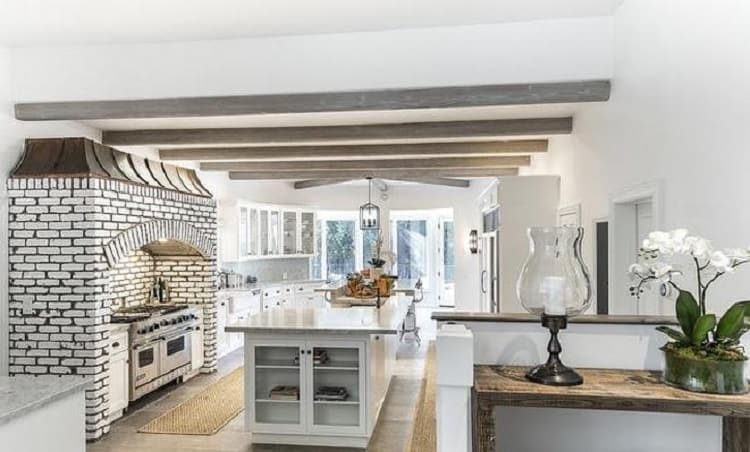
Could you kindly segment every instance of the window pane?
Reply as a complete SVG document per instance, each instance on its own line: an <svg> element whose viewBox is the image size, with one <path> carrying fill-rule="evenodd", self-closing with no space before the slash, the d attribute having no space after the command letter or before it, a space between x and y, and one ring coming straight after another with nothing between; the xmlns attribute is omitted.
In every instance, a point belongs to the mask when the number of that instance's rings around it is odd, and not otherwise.
<svg viewBox="0 0 750 452"><path fill-rule="evenodd" d="M348 274L355 271L355 244L354 240L355 232L355 221L339 221L326 221L326 228L327 230L326 237L327 259L326 266L329 279L336 279L344 277Z"/></svg>
<svg viewBox="0 0 750 452"><path fill-rule="evenodd" d="M322 226L322 221L317 220L315 225L314 248L314 254L312 260L312 274L314 279L323 279L322 270L322 265L321 261L322 257L322 237L324 233Z"/></svg>
<svg viewBox="0 0 750 452"><path fill-rule="evenodd" d="M369 267L369 261L375 257L376 249L376 242L379 236L379 230L363 230L363 260L362 267Z"/></svg>
<svg viewBox="0 0 750 452"><path fill-rule="evenodd" d="M454 223L451 221L445 221L443 224L443 228L444 272L444 283L454 283L455 273L455 260Z"/></svg>
<svg viewBox="0 0 750 452"><path fill-rule="evenodd" d="M426 286L428 285L426 280L427 270L427 239L426 241L427 223L425 220L399 220L396 225L397 233L397 245L398 275L399 279L410 280L415 280L422 277Z"/></svg>

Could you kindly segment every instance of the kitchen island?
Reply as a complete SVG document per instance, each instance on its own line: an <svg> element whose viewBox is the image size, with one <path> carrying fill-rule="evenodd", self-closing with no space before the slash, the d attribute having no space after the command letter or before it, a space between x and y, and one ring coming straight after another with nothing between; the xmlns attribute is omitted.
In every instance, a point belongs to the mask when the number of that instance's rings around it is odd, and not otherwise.
<svg viewBox="0 0 750 452"><path fill-rule="evenodd" d="M253 443L356 447L365 448L368 443L390 383L397 345L397 333L407 308L407 302L396 296L387 299L380 309L374 307L277 309L260 313L226 327L227 332L244 334L245 357L245 429L253 433Z"/></svg>

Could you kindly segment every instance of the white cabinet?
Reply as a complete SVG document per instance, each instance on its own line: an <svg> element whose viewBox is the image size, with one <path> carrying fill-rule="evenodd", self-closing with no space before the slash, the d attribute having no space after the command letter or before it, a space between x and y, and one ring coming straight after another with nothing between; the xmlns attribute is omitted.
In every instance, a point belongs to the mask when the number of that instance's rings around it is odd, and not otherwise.
<svg viewBox="0 0 750 452"><path fill-rule="evenodd" d="M243 346L242 333L227 333L224 328L230 324L244 321L250 316L261 311L261 291L258 289L237 289L239 290L223 291L218 294L217 319L217 352L219 359Z"/></svg>
<svg viewBox="0 0 750 452"><path fill-rule="evenodd" d="M325 301L322 295L313 291L322 285L320 282L298 282L275 286L271 286L264 288L262 295L262 310L269 310L278 308L307 307L321 307L325 306Z"/></svg>
<svg viewBox="0 0 750 452"><path fill-rule="evenodd" d="M282 212L282 250L284 255L292 255L301 254L301 250L299 248L299 232L298 211L286 210Z"/></svg>
<svg viewBox="0 0 750 452"><path fill-rule="evenodd" d="M246 363L254 373L254 378L248 380L248 401L255 408L247 411L247 420L253 432L283 434L342 435L362 435L366 434L368 397L365 367L365 341L350 341L322 340L308 341L273 339L249 339L249 348L246 352ZM326 387L343 388L347 396L340 400L332 400L326 397L320 389ZM286 396L277 395L273 389L284 385L288 388Z"/></svg>
<svg viewBox="0 0 750 452"><path fill-rule="evenodd" d="M110 420L115 420L121 417L129 402L129 364L128 341L128 334L127 330L115 330L111 336L109 351L110 358L109 381L109 406Z"/></svg>
<svg viewBox="0 0 750 452"><path fill-rule="evenodd" d="M314 211L307 209L267 205L241 204L237 210L238 217L237 226L238 240L232 242L238 247L239 260L273 257L293 256L298 257L311 257L315 251L315 230L316 216Z"/></svg>
<svg viewBox="0 0 750 452"><path fill-rule="evenodd" d="M201 329L197 329L191 332L191 350L192 354L191 359L191 364L193 371L199 371L203 365L205 361L204 352L204 342L203 333Z"/></svg>
<svg viewBox="0 0 750 452"><path fill-rule="evenodd" d="M259 211L259 235L260 251L259 255L263 256L267 256L270 254L269 239L269 210L261 208Z"/></svg>
<svg viewBox="0 0 750 452"><path fill-rule="evenodd" d="M302 254L307 255L314 255L315 239L315 229L316 217L315 212L304 210L300 212L299 230L300 228L300 249Z"/></svg>

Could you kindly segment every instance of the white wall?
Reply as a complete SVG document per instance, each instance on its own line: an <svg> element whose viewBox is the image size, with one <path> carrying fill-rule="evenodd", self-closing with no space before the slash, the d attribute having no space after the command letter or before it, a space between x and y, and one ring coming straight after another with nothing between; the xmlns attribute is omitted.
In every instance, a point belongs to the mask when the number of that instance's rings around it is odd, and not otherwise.
<svg viewBox="0 0 750 452"><path fill-rule="evenodd" d="M22 48L13 50L13 82L15 99L26 101L74 100L289 92L467 84L482 84L608 78L612 71L611 51L612 25L610 18L585 18L490 25L340 34L332 34L178 43Z"/></svg>
<svg viewBox="0 0 750 452"><path fill-rule="evenodd" d="M591 228L592 219L608 215L608 194L645 181L660 180L664 183L664 228L686 227L710 239L719 247L750 246L750 216L747 172L750 165L746 131L750 113L750 30L750 4L739 0L718 2L671 1L626 0L615 15L614 75L611 99L606 104L592 105L574 118L574 135L552 139L550 155L534 157L533 173L554 172L562 175L562 204L582 201L583 225ZM744 269L716 284L710 304L720 311L736 300L750 296L749 270ZM592 243L589 233L586 255L591 263Z"/></svg>
<svg viewBox="0 0 750 452"><path fill-rule="evenodd" d="M7 328L8 300L8 283L7 279L8 271L8 231L7 227L8 215L8 200L5 182L11 170L15 167L22 153L24 139L28 137L77 136L86 136L96 139L100 139L100 134L93 129L78 124L62 122L56 122L40 124L22 123L13 119L13 93L11 89L11 52L7 49L0 47L0 177L3 181L0 185L0 249L0 275L4 275L0 280L0 375L7 375L7 346L8 332Z"/></svg>

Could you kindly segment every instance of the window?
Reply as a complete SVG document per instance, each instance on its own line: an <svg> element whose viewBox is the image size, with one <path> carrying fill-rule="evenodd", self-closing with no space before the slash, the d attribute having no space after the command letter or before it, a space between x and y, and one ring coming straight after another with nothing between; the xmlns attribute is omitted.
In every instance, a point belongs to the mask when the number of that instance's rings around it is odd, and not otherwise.
<svg viewBox="0 0 750 452"><path fill-rule="evenodd" d="M455 254L454 231L454 225L453 221L443 221L443 249L444 281L447 285L455 282Z"/></svg>
<svg viewBox="0 0 750 452"><path fill-rule="evenodd" d="M366 267L369 266L369 261L375 257L376 247L376 242L378 239L380 231L378 230L366 230L362 232L362 267Z"/></svg>
<svg viewBox="0 0 750 452"><path fill-rule="evenodd" d="M326 233L326 273L329 278L341 278L355 271L355 230L356 222L351 220L328 220L325 227Z"/></svg>
<svg viewBox="0 0 750 452"><path fill-rule="evenodd" d="M368 262L373 256L379 231L375 230L361 231L358 226L358 211L322 211L318 213L317 234L315 241L315 250L311 272L314 278L327 279L333 280L343 278L348 274L369 266Z"/></svg>
<svg viewBox="0 0 750 452"><path fill-rule="evenodd" d="M428 263L427 232L427 220L399 220L395 222L396 234L396 250L398 275L399 279L408 280L416 280L420 278L426 279L428 273L427 268Z"/></svg>

